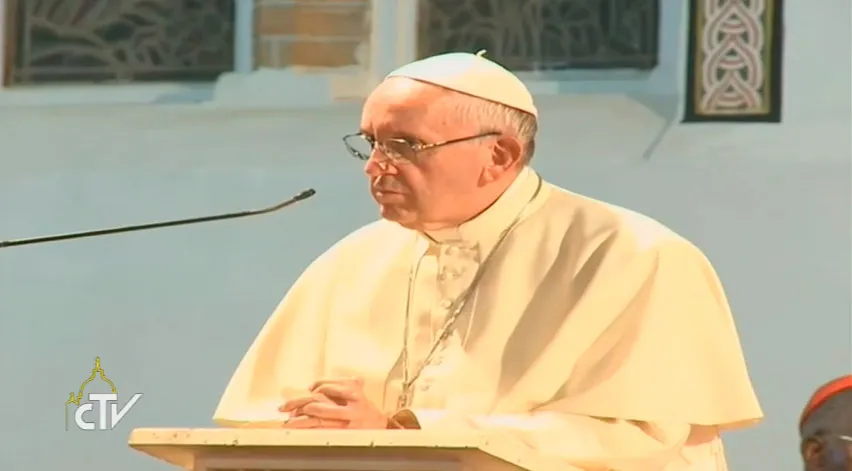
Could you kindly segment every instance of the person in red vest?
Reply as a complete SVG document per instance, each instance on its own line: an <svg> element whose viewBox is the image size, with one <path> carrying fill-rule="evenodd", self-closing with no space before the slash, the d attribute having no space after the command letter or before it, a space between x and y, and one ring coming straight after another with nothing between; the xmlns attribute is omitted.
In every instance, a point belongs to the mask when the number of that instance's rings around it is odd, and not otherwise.
<svg viewBox="0 0 852 471"><path fill-rule="evenodd" d="M852 375L847 375L835 379L818 388L809 401L802 414L799 425L801 441L801 452L806 471L852 471Z"/></svg>

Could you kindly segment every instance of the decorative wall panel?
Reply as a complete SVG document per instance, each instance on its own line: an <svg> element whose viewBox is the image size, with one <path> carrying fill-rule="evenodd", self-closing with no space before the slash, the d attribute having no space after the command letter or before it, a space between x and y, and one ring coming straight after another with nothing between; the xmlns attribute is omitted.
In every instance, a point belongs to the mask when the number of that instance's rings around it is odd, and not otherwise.
<svg viewBox="0 0 852 471"><path fill-rule="evenodd" d="M234 0L6 0L11 2L7 25L12 27L11 41L10 84L80 82L199 81L212 80L233 68L234 34Z"/></svg>
<svg viewBox="0 0 852 471"><path fill-rule="evenodd" d="M783 31L782 0L690 0L690 22L687 64L686 102L684 121L730 121L781 122Z"/></svg>
<svg viewBox="0 0 852 471"><path fill-rule="evenodd" d="M420 0L418 23L418 56L423 57L446 52L475 52L482 49L487 50L488 57L515 71L620 68L649 69L657 66L660 7L659 0Z"/></svg>

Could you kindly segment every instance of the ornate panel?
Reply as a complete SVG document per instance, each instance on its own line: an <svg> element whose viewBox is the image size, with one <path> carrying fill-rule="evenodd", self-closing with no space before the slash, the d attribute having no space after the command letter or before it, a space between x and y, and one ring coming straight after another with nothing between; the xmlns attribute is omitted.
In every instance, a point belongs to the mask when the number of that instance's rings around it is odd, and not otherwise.
<svg viewBox="0 0 852 471"><path fill-rule="evenodd" d="M234 18L234 0L6 0L12 2L12 55L10 80L12 84L33 83L171 81L213 80L223 72L233 70Z"/></svg>
<svg viewBox="0 0 852 471"><path fill-rule="evenodd" d="M734 121L779 122L781 118L783 30L782 0L690 0L690 23L687 68L686 101L684 121Z"/></svg>
<svg viewBox="0 0 852 471"><path fill-rule="evenodd" d="M519 71L544 70L622 68L651 69L658 63L658 48L660 0L420 0L418 23L418 51L420 58L446 52L473 52L486 49L489 57L508 68Z"/></svg>

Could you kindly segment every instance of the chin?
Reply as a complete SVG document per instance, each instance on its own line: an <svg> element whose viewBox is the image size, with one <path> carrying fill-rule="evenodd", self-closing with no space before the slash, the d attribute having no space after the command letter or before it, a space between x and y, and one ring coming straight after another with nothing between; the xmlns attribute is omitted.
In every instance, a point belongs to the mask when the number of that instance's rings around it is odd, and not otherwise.
<svg viewBox="0 0 852 471"><path fill-rule="evenodd" d="M410 225L414 223L416 219L412 213L397 205L379 204L378 207L381 218L389 221L394 222L404 227L410 228Z"/></svg>

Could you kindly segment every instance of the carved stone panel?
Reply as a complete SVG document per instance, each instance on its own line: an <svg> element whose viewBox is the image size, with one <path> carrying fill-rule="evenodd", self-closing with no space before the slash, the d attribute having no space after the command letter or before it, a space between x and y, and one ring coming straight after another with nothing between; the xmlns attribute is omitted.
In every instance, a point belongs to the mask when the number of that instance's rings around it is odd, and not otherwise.
<svg viewBox="0 0 852 471"><path fill-rule="evenodd" d="M234 0L6 0L12 2L7 27L11 28L11 84L87 82L192 81L214 80L220 73L233 70L234 32Z"/></svg>
<svg viewBox="0 0 852 471"><path fill-rule="evenodd" d="M476 52L482 49L487 49L488 57L508 68L519 71L539 70L590 69L619 68L651 69L658 63L658 47L660 0L419 0L418 51L420 58L446 52Z"/></svg>

